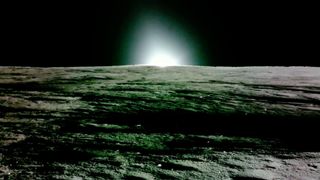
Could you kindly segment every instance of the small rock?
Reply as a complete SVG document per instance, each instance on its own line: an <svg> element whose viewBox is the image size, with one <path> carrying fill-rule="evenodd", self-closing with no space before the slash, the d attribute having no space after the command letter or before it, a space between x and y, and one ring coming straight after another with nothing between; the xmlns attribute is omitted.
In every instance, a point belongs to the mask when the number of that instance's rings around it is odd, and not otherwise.
<svg viewBox="0 0 320 180"><path fill-rule="evenodd" d="M144 164L136 163L135 163L131 166L143 168L146 166Z"/></svg>
<svg viewBox="0 0 320 180"><path fill-rule="evenodd" d="M315 164L310 164L312 163L308 164L308 166L316 169L319 167Z"/></svg>
<svg viewBox="0 0 320 180"><path fill-rule="evenodd" d="M276 167L268 165L265 166L268 168L276 169Z"/></svg>

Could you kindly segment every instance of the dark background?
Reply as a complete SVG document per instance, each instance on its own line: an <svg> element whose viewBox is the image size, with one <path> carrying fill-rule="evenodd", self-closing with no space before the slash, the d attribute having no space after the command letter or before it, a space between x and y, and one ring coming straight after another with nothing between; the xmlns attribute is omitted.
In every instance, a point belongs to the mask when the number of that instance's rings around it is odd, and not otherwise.
<svg viewBox="0 0 320 180"><path fill-rule="evenodd" d="M123 36L124 29L134 14L142 9L155 9L171 16L192 28L192 32L199 38L208 59L206 65L219 66L277 65L282 66L320 66L318 51L319 35L317 6L313 4L289 2L285 3L261 1L257 2L251 1L234 3L232 2L218 3L208 0L189 1L185 0L108 0L104 1L19 1L1 2L1 54L0 65L52 66L80 66L119 65L120 62L118 58L120 40Z"/></svg>

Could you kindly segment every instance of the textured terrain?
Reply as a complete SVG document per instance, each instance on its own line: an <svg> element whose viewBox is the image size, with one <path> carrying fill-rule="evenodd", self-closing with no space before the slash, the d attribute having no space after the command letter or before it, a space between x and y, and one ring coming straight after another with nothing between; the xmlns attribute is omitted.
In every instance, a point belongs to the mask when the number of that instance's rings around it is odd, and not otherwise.
<svg viewBox="0 0 320 180"><path fill-rule="evenodd" d="M162 68L143 66L121 66L117 67L43 68L0 67L0 176L9 179L82 179L239 179L320 179L320 153L318 133L320 110L320 68L304 67L244 67L240 68L214 67L195 67L191 66Z"/></svg>

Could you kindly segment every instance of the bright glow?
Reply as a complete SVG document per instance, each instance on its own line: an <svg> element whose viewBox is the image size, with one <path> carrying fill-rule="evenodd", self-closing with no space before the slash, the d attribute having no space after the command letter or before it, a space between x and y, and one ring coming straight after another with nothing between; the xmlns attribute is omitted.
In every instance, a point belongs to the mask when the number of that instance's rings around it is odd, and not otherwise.
<svg viewBox="0 0 320 180"><path fill-rule="evenodd" d="M149 12L151 13L142 14L137 20L131 27L132 32L127 35L129 35L126 40L125 46L122 48L124 53L123 64L137 64L157 66L161 67L172 66L198 64L193 61L200 57L195 57L198 48L193 46L196 44L191 37L191 35L186 32L185 29L176 22L162 15L155 12Z"/></svg>
<svg viewBox="0 0 320 180"><path fill-rule="evenodd" d="M163 52L159 52L157 53L151 54L149 58L148 56L146 60L146 65L158 66L162 67L171 66L176 66L180 65L179 63L179 59L170 54Z"/></svg>
<svg viewBox="0 0 320 180"><path fill-rule="evenodd" d="M179 34L172 30L167 27L165 23L163 24L157 20L149 21L145 22L144 26L140 33L139 38L137 45L136 55L135 56L140 64L159 66L163 67L168 66L176 66L181 65L182 62L186 63L186 51L183 43L179 38Z"/></svg>

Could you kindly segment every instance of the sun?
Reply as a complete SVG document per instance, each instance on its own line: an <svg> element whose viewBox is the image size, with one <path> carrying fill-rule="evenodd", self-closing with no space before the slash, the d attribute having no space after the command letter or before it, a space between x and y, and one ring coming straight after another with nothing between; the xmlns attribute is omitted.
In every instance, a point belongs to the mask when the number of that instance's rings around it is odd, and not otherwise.
<svg viewBox="0 0 320 180"><path fill-rule="evenodd" d="M174 56L174 55L168 53L158 52L160 53L156 53L149 55L151 56L147 58L147 62L146 65L157 66L161 67L174 66L178 66L180 65L179 58Z"/></svg>

